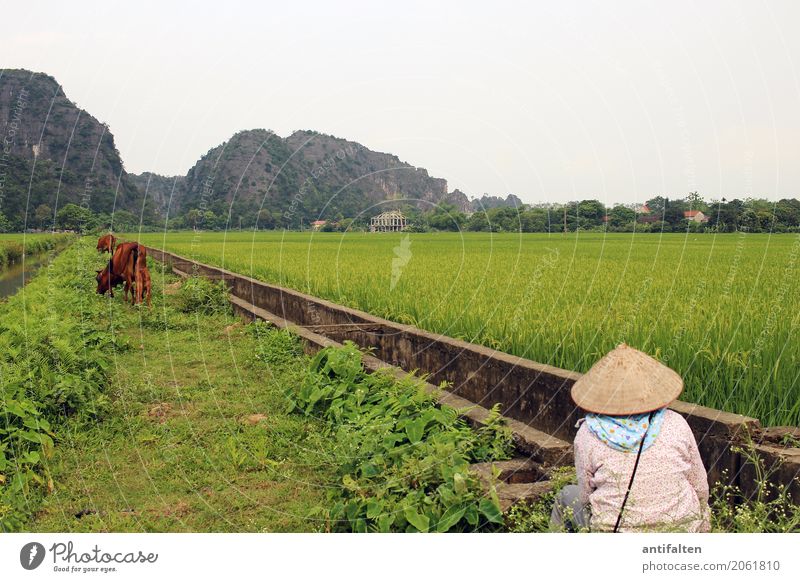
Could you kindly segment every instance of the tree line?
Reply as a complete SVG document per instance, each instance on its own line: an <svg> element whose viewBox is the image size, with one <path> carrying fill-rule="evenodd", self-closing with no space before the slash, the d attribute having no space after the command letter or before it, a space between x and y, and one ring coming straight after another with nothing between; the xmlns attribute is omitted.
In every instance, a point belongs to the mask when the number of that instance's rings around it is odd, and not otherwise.
<svg viewBox="0 0 800 582"><path fill-rule="evenodd" d="M414 232L453 231L502 232L565 232L588 231L621 232L800 232L800 201L794 198L785 198L777 201L755 198L705 201L698 193L694 192L683 198L653 197L643 205L623 204L606 206L595 198L561 204L542 204L494 207L469 213L462 212L455 205L443 203L425 211L408 204L400 204L399 208L407 218L407 230ZM277 229L306 230L311 228L312 217L294 216L289 220L280 212L267 210L239 215L208 210L191 209L166 221L147 219L125 210L108 213L99 212L74 204L68 204L56 211L45 203L36 208L28 228L85 231L111 228L116 231L201 229L206 230L273 230ZM370 216L345 217L340 212L326 218L322 231L366 230L369 226ZM0 233L21 229L0 214ZM701 211L705 219L701 222L687 218L686 211Z"/></svg>
<svg viewBox="0 0 800 582"><path fill-rule="evenodd" d="M411 212L407 215L410 230L423 231L548 232L604 231L609 232L760 232L800 232L800 201L794 198L775 201L754 198L706 201L695 192L683 198L652 197L644 205L620 204L609 207L594 198L562 204L543 204L493 208L468 214L458 211L454 206L445 204L426 212ZM704 221L695 221L686 216L687 211L700 211Z"/></svg>

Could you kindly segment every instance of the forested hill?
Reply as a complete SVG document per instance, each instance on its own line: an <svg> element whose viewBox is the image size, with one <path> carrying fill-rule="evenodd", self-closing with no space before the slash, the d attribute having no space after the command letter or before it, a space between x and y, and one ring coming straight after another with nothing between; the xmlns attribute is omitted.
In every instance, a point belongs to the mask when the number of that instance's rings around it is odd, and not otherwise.
<svg viewBox="0 0 800 582"><path fill-rule="evenodd" d="M49 75L23 70L0 69L0 128L4 146L0 156L0 212L13 229L51 224L53 209L72 203L87 206L96 213L110 213L114 210L130 210L138 216L142 213L142 195L125 171L113 137L107 126L69 100L56 80Z"/></svg>
<svg viewBox="0 0 800 582"><path fill-rule="evenodd" d="M181 214L193 209L210 209L217 215L230 211L234 225L240 216L247 222L258 214L260 227L268 227L277 223L290 227L318 218L353 217L375 214L389 207L409 205L426 211L443 202L451 202L464 211L469 209L469 200L460 192L448 193L446 180L429 176L427 171L403 162L393 155L373 151L358 143L310 131L297 131L285 139L264 128L236 133L226 142L210 150L189 171L174 199L169 215Z"/></svg>

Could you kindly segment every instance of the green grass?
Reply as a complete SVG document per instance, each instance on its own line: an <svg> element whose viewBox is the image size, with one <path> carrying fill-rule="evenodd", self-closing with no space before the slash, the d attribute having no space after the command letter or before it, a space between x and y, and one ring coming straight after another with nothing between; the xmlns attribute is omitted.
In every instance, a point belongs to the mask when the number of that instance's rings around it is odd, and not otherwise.
<svg viewBox="0 0 800 582"><path fill-rule="evenodd" d="M98 423L65 423L47 468L55 487L26 529L32 531L113 532L192 531L317 531L323 525L309 514L327 497L329 439L322 438L318 421L287 412L285 393L288 387L301 380L307 369L307 357L300 354L267 364L258 357L260 340L237 319L224 312L205 314L180 312L181 292L165 295L162 289L175 287L176 278L163 275L151 259L153 310L122 304L121 293L111 300L88 295L86 302L105 302L104 317L119 346L113 353L106 396L109 404ZM105 261L89 248L86 270Z"/></svg>
<svg viewBox="0 0 800 582"><path fill-rule="evenodd" d="M9 234L0 234L0 270L20 261L24 255L35 255L49 251L61 249L74 240L74 236L70 234L29 234L17 233Z"/></svg>
<svg viewBox="0 0 800 582"><path fill-rule="evenodd" d="M797 331L800 326L800 239L797 235L711 234L580 234L575 235L459 233L410 234L407 252L400 245L406 234L261 232L201 233L142 234L141 241L263 280L281 284L397 321L453 336L563 368L582 371L623 340L657 357L685 377L684 400L760 418L765 425L800 424L800 342Z"/></svg>

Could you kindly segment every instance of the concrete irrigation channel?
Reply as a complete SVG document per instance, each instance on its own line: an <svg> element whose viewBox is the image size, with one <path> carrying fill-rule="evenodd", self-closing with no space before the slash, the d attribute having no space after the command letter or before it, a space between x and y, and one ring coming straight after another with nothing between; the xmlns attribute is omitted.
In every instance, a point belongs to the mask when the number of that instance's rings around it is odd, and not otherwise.
<svg viewBox="0 0 800 582"><path fill-rule="evenodd" d="M293 290L270 284L157 249L148 247L149 254L179 275L195 275L226 282L231 292L231 303L242 317L263 319L281 328L289 328L301 337L308 353L349 340L364 348L372 348L372 354L364 357L365 366L371 370L389 367L399 378L411 370L427 374L427 388L438 396L441 403L459 409L466 409L465 416L469 422L479 426L488 415L490 407L499 402L513 434L518 456L512 460L493 464L500 470L498 494L504 509L520 499L533 500L550 489L548 474L553 467L573 464L572 442L581 413L570 400L570 387L582 374L543 364L478 345L390 321ZM695 434L711 485L718 481L737 486L747 498L755 492L756 470L738 447L752 441L755 453L763 460L773 483L787 485L794 503L800 502L800 448L781 443L800 441L800 427L762 427L757 419L676 400L671 408L684 416ZM476 465L474 470L483 475L491 474L491 466ZM442 393L438 385L442 382L448 382L448 390Z"/></svg>

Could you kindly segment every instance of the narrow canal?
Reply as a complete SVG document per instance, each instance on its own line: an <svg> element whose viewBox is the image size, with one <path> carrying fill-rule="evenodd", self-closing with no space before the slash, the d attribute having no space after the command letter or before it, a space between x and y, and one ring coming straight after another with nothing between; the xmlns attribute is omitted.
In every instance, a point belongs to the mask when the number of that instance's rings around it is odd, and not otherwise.
<svg viewBox="0 0 800 582"><path fill-rule="evenodd" d="M42 255L25 257L25 260L11 265L0 272L0 301L14 294L29 281L33 278L41 267L47 264L48 260L47 253Z"/></svg>

